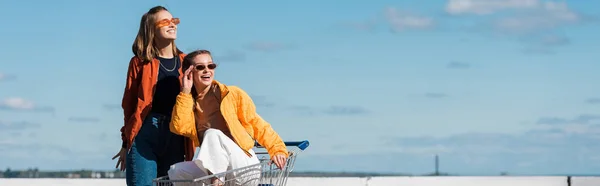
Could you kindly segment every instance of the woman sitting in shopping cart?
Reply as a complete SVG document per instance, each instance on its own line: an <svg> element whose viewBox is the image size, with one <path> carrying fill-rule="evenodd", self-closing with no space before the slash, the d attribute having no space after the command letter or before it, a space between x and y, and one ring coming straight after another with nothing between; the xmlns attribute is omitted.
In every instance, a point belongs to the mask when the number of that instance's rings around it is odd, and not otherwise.
<svg viewBox="0 0 600 186"><path fill-rule="evenodd" d="M211 53L206 50L198 50L190 53L184 58L183 65L184 76L182 83L182 89L176 100L169 129L174 133L191 138L195 147L201 147L192 161L181 162L171 166L168 175L171 180L193 179L259 163L257 156L252 149L255 144L255 140L266 149L272 160L279 169L283 168L288 157L288 151L283 141L270 125L257 114L253 102L246 92L235 86L227 86L214 79L216 65L212 59ZM224 177L212 179L212 183L223 183Z"/></svg>

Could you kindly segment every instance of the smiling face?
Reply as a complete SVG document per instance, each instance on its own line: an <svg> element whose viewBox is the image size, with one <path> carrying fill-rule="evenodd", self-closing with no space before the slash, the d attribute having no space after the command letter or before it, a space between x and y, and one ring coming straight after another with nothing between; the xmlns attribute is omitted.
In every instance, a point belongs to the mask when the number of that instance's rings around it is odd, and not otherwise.
<svg viewBox="0 0 600 186"><path fill-rule="evenodd" d="M190 68L194 68L192 70L193 75L194 83L195 86L204 87L210 86L214 78L216 65L213 61L211 55L209 54L203 53L205 54L200 54L196 56L192 59L192 63Z"/></svg>
<svg viewBox="0 0 600 186"><path fill-rule="evenodd" d="M173 17L168 11L164 10L158 12L154 15L155 25L155 35L156 39L161 40L174 41L177 37L177 24L179 24L179 19L177 18L173 18Z"/></svg>

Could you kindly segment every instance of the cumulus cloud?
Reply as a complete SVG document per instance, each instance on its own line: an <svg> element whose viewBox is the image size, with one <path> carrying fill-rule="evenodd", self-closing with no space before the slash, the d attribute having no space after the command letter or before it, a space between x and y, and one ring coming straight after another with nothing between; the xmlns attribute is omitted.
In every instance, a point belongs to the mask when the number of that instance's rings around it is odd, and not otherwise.
<svg viewBox="0 0 600 186"><path fill-rule="evenodd" d="M16 78L16 76L15 75L11 75L3 73L0 73L0 82L2 81L15 80Z"/></svg>
<svg viewBox="0 0 600 186"><path fill-rule="evenodd" d="M368 32L373 32L378 31L378 29L382 27L388 29L385 31L390 31L396 33L411 30L422 30L431 29L436 26L436 22L433 18L429 16L423 15L404 9L389 6L383 9L382 13L375 15L371 18L360 21L352 20L354 21L345 22L339 25L345 28L350 28L356 30Z"/></svg>
<svg viewBox="0 0 600 186"><path fill-rule="evenodd" d="M411 13L404 11L402 11L394 7L389 7L385 9L384 13L386 20L390 26L393 32L398 32L406 30L415 29L425 29L432 28L435 24L434 20L430 17L422 16Z"/></svg>
<svg viewBox="0 0 600 186"><path fill-rule="evenodd" d="M545 2L541 3L530 11L523 13L518 13L512 16L504 17L495 20L493 24L495 28L501 31L511 33L529 33L542 31L568 25L580 23L582 20L582 16L578 13L570 9L565 2Z"/></svg>
<svg viewBox="0 0 600 186"><path fill-rule="evenodd" d="M449 0L446 6L446 12L452 15L473 15L486 16L489 20L488 24L494 29L502 33L517 34L526 34L543 32L564 26L578 24L585 20L585 16L569 8L566 2L547 1L535 0ZM499 16L488 16L494 14Z"/></svg>
<svg viewBox="0 0 600 186"><path fill-rule="evenodd" d="M564 27L573 26L578 26L591 21L591 17L583 14L570 8L566 1L524 0L449 0L446 5L446 12L451 15L457 16L462 15L471 15L478 16L476 25L485 30L492 31L489 33L499 34L503 36L514 36L526 46L521 50L528 54L554 54L559 47L567 45L571 43L570 39L564 35L560 34L560 29Z"/></svg>
<svg viewBox="0 0 600 186"><path fill-rule="evenodd" d="M453 15L470 14L474 14L483 15L495 13L502 10L513 9L528 9L537 7L540 3L539 0L449 0L445 8L446 12Z"/></svg>
<svg viewBox="0 0 600 186"><path fill-rule="evenodd" d="M8 98L1 101L0 104L0 110L24 111L41 112L54 112L54 108L52 107L42 107L38 106L33 102L32 101L17 97L11 97L13 98Z"/></svg>

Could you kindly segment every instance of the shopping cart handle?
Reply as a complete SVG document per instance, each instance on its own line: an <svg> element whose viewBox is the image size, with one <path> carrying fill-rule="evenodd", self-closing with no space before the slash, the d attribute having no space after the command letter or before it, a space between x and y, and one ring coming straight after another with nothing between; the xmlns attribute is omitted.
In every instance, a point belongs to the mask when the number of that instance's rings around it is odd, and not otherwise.
<svg viewBox="0 0 600 186"><path fill-rule="evenodd" d="M301 150L305 150L309 145L309 141L307 140L303 140L305 141L287 141L283 143L287 146L293 146L297 147ZM255 142L255 147L264 148L257 142Z"/></svg>

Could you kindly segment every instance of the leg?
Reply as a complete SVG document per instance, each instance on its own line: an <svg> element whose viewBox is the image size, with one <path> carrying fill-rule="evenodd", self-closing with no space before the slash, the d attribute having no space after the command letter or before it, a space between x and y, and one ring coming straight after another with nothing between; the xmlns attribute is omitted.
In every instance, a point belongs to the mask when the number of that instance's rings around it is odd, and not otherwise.
<svg viewBox="0 0 600 186"><path fill-rule="evenodd" d="M251 150L252 157L248 157L242 149L233 141L219 130L215 129L208 129L205 133L198 156L199 161L195 161L199 167L205 167L211 173L217 174L228 170L235 169L258 163L258 160L255 154ZM224 181L224 176L217 177L222 181Z"/></svg>
<svg viewBox="0 0 600 186"><path fill-rule="evenodd" d="M209 129L205 131L204 136L197 158L200 161L195 161L198 165L198 167L205 167L210 174L215 174L227 171L230 163L228 150L225 144L227 140L234 145L236 144L219 130L215 129ZM224 181L224 177L219 177L220 181Z"/></svg>
<svg viewBox="0 0 600 186"><path fill-rule="evenodd" d="M153 151L156 141L156 125L157 119L153 117L149 116L144 121L140 130L134 140L131 148L127 155L126 166L126 181L128 186L151 186L153 178L156 178L157 172L157 166L156 162L157 158Z"/></svg>
<svg viewBox="0 0 600 186"><path fill-rule="evenodd" d="M180 162L170 166L170 168L168 171L168 175L170 180L189 180L202 177L208 175L203 167L198 167L198 165L193 161L187 161L183 162ZM184 184L176 184L179 185L186 185Z"/></svg>
<svg viewBox="0 0 600 186"><path fill-rule="evenodd" d="M173 133L170 131L169 126L170 119L168 117L160 120L159 127L160 131L164 136L160 144L164 144L164 150L162 150L158 158L157 167L158 165L157 172L157 176L159 177L167 175L167 171L169 170L170 166L180 162L184 162L184 137Z"/></svg>
<svg viewBox="0 0 600 186"><path fill-rule="evenodd" d="M241 169L239 168L248 167L234 172L231 177L235 178L235 185L258 185L260 180L261 167L260 162L257 157L253 150L249 150L253 157L248 157L240 148L239 152L232 154L231 163L231 168L234 169Z"/></svg>
<svg viewBox="0 0 600 186"><path fill-rule="evenodd" d="M138 142L137 138L133 143L131 148L126 158L126 181L128 186L148 186L152 185L152 179L156 178L156 171L157 167L156 162L156 158L153 154L148 144L143 142L144 141Z"/></svg>

